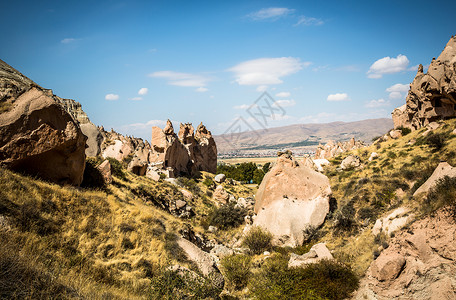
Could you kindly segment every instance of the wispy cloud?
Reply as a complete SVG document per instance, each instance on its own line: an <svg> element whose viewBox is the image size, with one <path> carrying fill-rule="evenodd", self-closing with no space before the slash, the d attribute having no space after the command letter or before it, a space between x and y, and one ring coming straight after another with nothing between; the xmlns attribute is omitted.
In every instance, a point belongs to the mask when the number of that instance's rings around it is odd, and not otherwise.
<svg viewBox="0 0 456 300"><path fill-rule="evenodd" d="M285 98L290 97L291 93L290 95L290 92L280 92L275 95L277 98Z"/></svg>
<svg viewBox="0 0 456 300"><path fill-rule="evenodd" d="M60 41L62 44L69 44L74 42L78 40L79 39L71 38L65 38Z"/></svg>
<svg viewBox="0 0 456 300"><path fill-rule="evenodd" d="M150 77L168 79L168 84L176 86L187 87L205 87L210 80L210 78L203 76L195 74L170 71L157 71L159 72L154 72L147 75Z"/></svg>
<svg viewBox="0 0 456 300"><path fill-rule="evenodd" d="M367 77L376 79L381 78L385 74L389 74L396 73L407 70L409 62L408 58L405 55L399 54L396 58L386 57L380 59L374 62L367 73Z"/></svg>
<svg viewBox="0 0 456 300"><path fill-rule="evenodd" d="M198 88L194 91L201 92L207 92L208 90L208 89L204 87L200 87Z"/></svg>
<svg viewBox="0 0 456 300"><path fill-rule="evenodd" d="M271 7L269 8L263 8L255 12L249 14L246 16L256 21L261 20L276 20L282 17L292 14L295 10L293 9L277 7Z"/></svg>
<svg viewBox="0 0 456 300"><path fill-rule="evenodd" d="M386 89L386 91L390 93L389 96L390 99L398 99L403 98L408 91L409 89L409 85L407 84L402 84L398 83Z"/></svg>
<svg viewBox="0 0 456 300"><path fill-rule="evenodd" d="M273 106L286 107L290 107L296 105L296 104L295 100L278 100L273 103Z"/></svg>
<svg viewBox="0 0 456 300"><path fill-rule="evenodd" d="M301 26L299 25L308 26L319 26L324 24L324 21L318 18L304 16L300 16L297 23L293 26Z"/></svg>
<svg viewBox="0 0 456 300"><path fill-rule="evenodd" d="M347 93L334 93L336 94L332 94L328 95L327 100L328 101L346 101L350 100L350 99Z"/></svg>
<svg viewBox="0 0 456 300"><path fill-rule="evenodd" d="M138 95L146 95L148 92L148 88L142 88L138 91Z"/></svg>
<svg viewBox="0 0 456 300"><path fill-rule="evenodd" d="M279 84L283 82L281 78L283 77L297 72L311 63L309 62L301 62L299 58L289 57L281 57L277 58L261 58L243 62L229 69L229 70L235 74L235 81L240 85L256 85L261 86Z"/></svg>
<svg viewBox="0 0 456 300"><path fill-rule="evenodd" d="M130 98L128 99L134 101L138 101L142 100L142 97L132 97L134 98Z"/></svg>
<svg viewBox="0 0 456 300"><path fill-rule="evenodd" d="M105 100L112 101L118 100L119 99L119 95L111 93L110 94L106 94L105 96Z"/></svg>
<svg viewBox="0 0 456 300"><path fill-rule="evenodd" d="M390 104L391 103L387 100L381 99L376 100L374 99L365 104L365 107L370 108L376 108L380 107L389 106Z"/></svg>

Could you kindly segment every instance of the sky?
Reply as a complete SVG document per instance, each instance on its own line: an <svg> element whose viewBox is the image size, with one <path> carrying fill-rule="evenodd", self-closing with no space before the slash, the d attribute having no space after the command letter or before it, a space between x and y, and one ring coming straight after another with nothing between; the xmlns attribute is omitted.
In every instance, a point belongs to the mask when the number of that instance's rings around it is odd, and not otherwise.
<svg viewBox="0 0 456 300"><path fill-rule="evenodd" d="M2 8L0 58L43 87L52 89L57 96L78 100L93 123L126 134L150 140L151 126L163 126L167 119L172 120L176 129L179 122L204 123L214 134L229 133L235 126L239 131L304 123L320 123L336 121L350 121L391 116L391 111L404 103L409 84L416 74L418 64L429 65L433 57L438 57L451 36L456 34L455 1L179 1L42 1L0 0ZM253 110L268 106L256 115Z"/></svg>

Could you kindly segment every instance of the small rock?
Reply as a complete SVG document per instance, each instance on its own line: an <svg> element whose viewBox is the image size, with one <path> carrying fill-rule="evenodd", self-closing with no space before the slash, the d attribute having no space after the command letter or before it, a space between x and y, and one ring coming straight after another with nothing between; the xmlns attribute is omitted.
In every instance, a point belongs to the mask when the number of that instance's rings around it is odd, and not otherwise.
<svg viewBox="0 0 456 300"><path fill-rule="evenodd" d="M179 209L183 208L184 207L187 205L187 202L182 200L177 200L176 203L176 208Z"/></svg>
<svg viewBox="0 0 456 300"><path fill-rule="evenodd" d="M268 256L270 255L270 252L268 251L264 251L263 255Z"/></svg>
<svg viewBox="0 0 456 300"><path fill-rule="evenodd" d="M213 227L212 225L208 227L208 231L214 233L218 231L218 228L214 226Z"/></svg>
<svg viewBox="0 0 456 300"><path fill-rule="evenodd" d="M380 281L392 280L399 276L402 269L406 262L405 258L399 254L390 254L386 255L382 252L378 258L374 262L371 269L372 275Z"/></svg>
<svg viewBox="0 0 456 300"><path fill-rule="evenodd" d="M215 176L214 181L218 183L223 183L226 179L226 178L225 174L219 174Z"/></svg>
<svg viewBox="0 0 456 300"><path fill-rule="evenodd" d="M349 155L341 162L340 166L342 170L344 170L358 167L361 165L361 161L359 157L354 155Z"/></svg>
<svg viewBox="0 0 456 300"><path fill-rule="evenodd" d="M296 254L291 253L290 259L288 263L288 268L295 267L301 267L311 263L315 263L323 259L333 259L333 257L328 249L324 243L318 243L313 246L308 252L300 256Z"/></svg>
<svg viewBox="0 0 456 300"><path fill-rule="evenodd" d="M393 139L397 139L402 137L402 131L400 130L393 130L389 132L390 137Z"/></svg>
<svg viewBox="0 0 456 300"><path fill-rule="evenodd" d="M378 158L379 154L378 156L378 153L374 152L372 152L368 160L369 161L371 161L377 158Z"/></svg>
<svg viewBox="0 0 456 300"><path fill-rule="evenodd" d="M229 201L230 197L230 193L226 192L222 185L218 185L215 190L213 194L213 198L217 201L223 204L225 204Z"/></svg>

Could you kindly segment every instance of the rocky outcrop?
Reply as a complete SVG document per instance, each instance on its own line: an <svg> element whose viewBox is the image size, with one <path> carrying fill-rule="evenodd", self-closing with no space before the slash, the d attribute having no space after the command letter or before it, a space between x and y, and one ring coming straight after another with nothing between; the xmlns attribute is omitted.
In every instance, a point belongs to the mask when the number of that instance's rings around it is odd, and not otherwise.
<svg viewBox="0 0 456 300"><path fill-rule="evenodd" d="M446 162L441 162L436 168L433 173L424 184L423 184L417 189L413 195L414 196L419 195L417 194L425 193L427 192L437 184L439 180L443 179L445 176L452 177L456 177L456 168L451 166Z"/></svg>
<svg viewBox="0 0 456 300"><path fill-rule="evenodd" d="M103 177L104 180L106 184L108 184L112 183L112 179L111 166L110 162L107 160L105 160L98 166L97 167Z"/></svg>
<svg viewBox="0 0 456 300"><path fill-rule="evenodd" d="M181 124L179 134L175 134L172 123L168 120L167 124L163 130L158 127L152 127L152 151L150 159L151 163L158 168L166 171L169 177L176 177L182 175L190 175L195 174L200 171L205 171L215 173L217 164L217 151L215 142L210 131L208 131L204 125L200 124L195 132L191 123Z"/></svg>
<svg viewBox="0 0 456 300"><path fill-rule="evenodd" d="M365 147L364 141L356 141L353 137L351 140L343 142L337 142L331 141L327 142L324 146L320 144L317 148L315 155L315 159L329 159L347 151L354 150L360 148Z"/></svg>
<svg viewBox="0 0 456 300"><path fill-rule="evenodd" d="M426 74L423 71L423 66L419 65L417 74L413 81L410 85L410 89L406 98L406 104L394 110L392 116L395 128L402 127L406 127L415 130L420 128L434 121L452 118L456 117L456 71L455 67L456 59L456 37L452 36L443 51L437 59L433 58Z"/></svg>
<svg viewBox="0 0 456 300"><path fill-rule="evenodd" d="M427 217L412 224L405 230L398 233L391 239L390 244L371 265L366 274L360 283L360 288L353 299L376 299L380 300L391 299L456 299L456 279L454 275L456 271L456 225L454 219L441 210L431 217Z"/></svg>
<svg viewBox="0 0 456 300"><path fill-rule="evenodd" d="M227 204L230 198L230 194L224 189L222 185L218 185L215 190L213 194L213 199L222 204Z"/></svg>
<svg viewBox="0 0 456 300"><path fill-rule="evenodd" d="M318 227L324 222L325 218L329 211L329 198L331 191L328 178L324 175L309 168L301 165L291 156L291 151L279 152L279 156L276 163L265 176L260 186L256 195L255 212L257 216L254 221L254 225L262 227L272 233L274 238L273 241L274 245L293 246L301 245L305 239L305 235L304 231L310 227Z"/></svg>
<svg viewBox="0 0 456 300"><path fill-rule="evenodd" d="M404 207L399 207L393 211L385 217L377 220L373 227L372 232L375 236L383 232L388 236L389 236L394 232L398 230L403 227L412 220L413 220L414 216L408 208Z"/></svg>
<svg viewBox="0 0 456 300"><path fill-rule="evenodd" d="M347 170L359 167L360 165L361 167L361 161L359 157L354 155L349 155L341 162L340 167L343 170Z"/></svg>
<svg viewBox="0 0 456 300"><path fill-rule="evenodd" d="M85 147L86 139L78 125L71 116L63 108L60 104L38 87L33 87L20 95L17 99L9 98L13 107L8 111L1 114L0 121L0 160L1 164L11 169L25 172L57 183L78 185L82 182L85 165Z"/></svg>

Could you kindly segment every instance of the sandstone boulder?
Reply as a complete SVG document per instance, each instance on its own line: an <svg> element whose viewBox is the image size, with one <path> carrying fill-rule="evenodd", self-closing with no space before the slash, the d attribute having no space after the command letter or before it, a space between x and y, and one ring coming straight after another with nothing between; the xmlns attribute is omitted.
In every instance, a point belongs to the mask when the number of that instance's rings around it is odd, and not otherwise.
<svg viewBox="0 0 456 300"><path fill-rule="evenodd" d="M298 267L302 267L306 265L311 263L315 263L323 259L333 259L332 255L324 243L320 243L313 245L311 249L306 253L302 255L298 255L293 253L291 253L290 259L288 263L288 268Z"/></svg>
<svg viewBox="0 0 456 300"><path fill-rule="evenodd" d="M379 154L378 156L378 153L374 152L373 151L369 157L368 161L372 161L377 158L378 158Z"/></svg>
<svg viewBox="0 0 456 300"><path fill-rule="evenodd" d="M112 179L111 166L110 162L107 160L106 160L102 162L97 168L103 176L105 183L109 184L112 183Z"/></svg>
<svg viewBox="0 0 456 300"><path fill-rule="evenodd" d="M389 136L393 139L397 139L402 137L402 131L400 130L392 130L389 132Z"/></svg>
<svg viewBox="0 0 456 300"><path fill-rule="evenodd" d="M213 199L222 204L227 204L230 198L230 194L220 185L218 185L215 190L213 194Z"/></svg>
<svg viewBox="0 0 456 300"><path fill-rule="evenodd" d="M218 174L214 177L214 181L218 183L223 183L226 179L226 178L225 174Z"/></svg>
<svg viewBox="0 0 456 300"><path fill-rule="evenodd" d="M373 262L371 269L372 274L377 280L382 281L391 280L397 278L400 273L406 262L406 261L402 255L395 253L382 254Z"/></svg>
<svg viewBox="0 0 456 300"><path fill-rule="evenodd" d="M372 234L377 235L382 232L389 236L394 232L403 227L412 220L413 220L414 216L408 208L404 207L399 207L393 211L385 217L377 220L372 230Z"/></svg>
<svg viewBox="0 0 456 300"><path fill-rule="evenodd" d="M451 166L446 162L441 162L436 168L433 173L426 182L417 189L413 195L414 196L418 195L422 193L426 193L437 184L438 181L446 176L452 177L456 177L456 168Z"/></svg>
<svg viewBox="0 0 456 300"><path fill-rule="evenodd" d="M272 233L274 238L272 242L276 245L293 246L302 244L304 240L304 231L309 227L318 227L323 223L326 216L329 211L329 198L331 191L328 178L324 175L309 168L299 165L297 161L292 158L291 153L288 151L283 153L279 152L279 156L276 163L265 176L260 186L256 195L255 212L257 216L254 221L254 225L262 227Z"/></svg>
<svg viewBox="0 0 456 300"><path fill-rule="evenodd" d="M179 246L183 249L189 259L195 263L202 274L206 277L208 277L217 288L223 288L224 284L224 278L218 269L213 259L209 253L205 252L189 241L183 238L178 238L177 242Z"/></svg>
<svg viewBox="0 0 456 300"><path fill-rule="evenodd" d="M82 181L85 164L85 147L86 139L78 125L60 104L39 89L34 87L20 95L15 101L11 110L1 114L0 121L0 160L1 164L11 169L38 176L48 180L62 184L79 185Z"/></svg>
<svg viewBox="0 0 456 300"><path fill-rule="evenodd" d="M361 161L359 157L354 155L349 155L341 162L340 166L342 170L344 170L356 168L360 166L361 165Z"/></svg>
<svg viewBox="0 0 456 300"><path fill-rule="evenodd" d="M316 166L318 171L321 172L325 171L324 170L324 166L326 166L330 164L330 162L326 159L314 159L313 161Z"/></svg>

